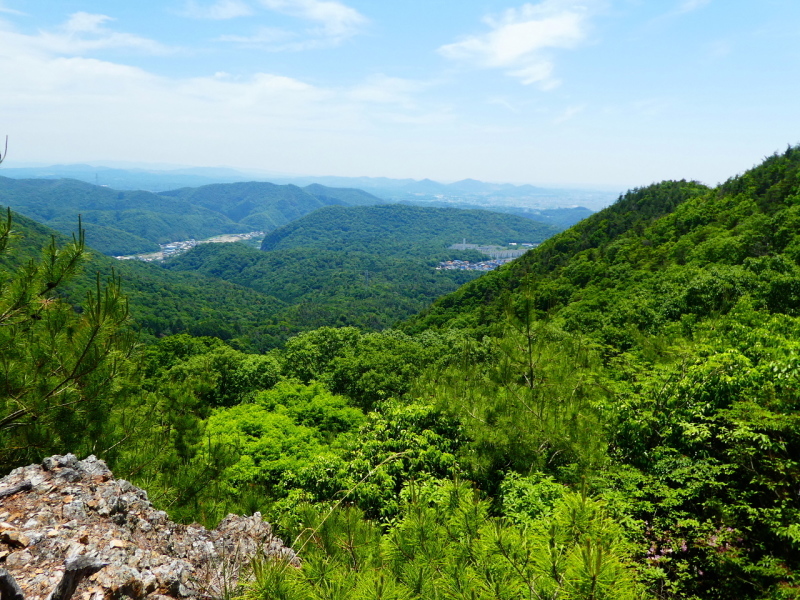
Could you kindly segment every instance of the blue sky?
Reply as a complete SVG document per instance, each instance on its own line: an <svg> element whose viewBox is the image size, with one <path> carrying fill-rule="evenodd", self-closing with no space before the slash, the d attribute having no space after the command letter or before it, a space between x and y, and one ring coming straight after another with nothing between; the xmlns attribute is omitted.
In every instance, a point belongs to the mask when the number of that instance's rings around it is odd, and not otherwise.
<svg viewBox="0 0 800 600"><path fill-rule="evenodd" d="M712 185L752 166L768 154L800 141L800 7L798 0L549 0L527 3L487 0L434 1L302 0L46 0L0 0L0 131L11 138L7 164L123 161L202 166L226 166L289 174L431 178L447 182L469 177L489 181L540 184L631 187L669 178L697 179Z"/></svg>

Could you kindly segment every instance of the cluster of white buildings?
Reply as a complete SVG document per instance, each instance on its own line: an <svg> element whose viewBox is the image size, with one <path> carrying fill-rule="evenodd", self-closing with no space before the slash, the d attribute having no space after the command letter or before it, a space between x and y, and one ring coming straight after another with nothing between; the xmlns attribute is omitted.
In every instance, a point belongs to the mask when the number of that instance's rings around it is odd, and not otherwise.
<svg viewBox="0 0 800 600"><path fill-rule="evenodd" d="M171 242L167 244L160 244L162 254L164 258L189 250L197 245L197 241L191 238L190 240Z"/></svg>
<svg viewBox="0 0 800 600"><path fill-rule="evenodd" d="M159 261L189 250L199 244L210 243L227 243L247 240L260 237L264 237L265 233L261 230L247 233L225 234L198 241L194 239L172 242L165 244L159 244L160 248L158 252L125 256L115 256L120 260L141 260L146 262Z"/></svg>
<svg viewBox="0 0 800 600"><path fill-rule="evenodd" d="M512 258L499 258L475 263L459 260L445 261L440 263L436 270L458 270L481 271L491 271L506 263L514 259Z"/></svg>

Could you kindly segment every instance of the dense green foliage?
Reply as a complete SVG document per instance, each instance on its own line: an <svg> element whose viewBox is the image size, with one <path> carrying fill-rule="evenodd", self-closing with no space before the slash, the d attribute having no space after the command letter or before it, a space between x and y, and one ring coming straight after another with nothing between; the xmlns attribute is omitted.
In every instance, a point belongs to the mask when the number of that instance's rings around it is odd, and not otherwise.
<svg viewBox="0 0 800 600"><path fill-rule="evenodd" d="M519 217L488 212L387 205L371 207L327 207L297 220L266 236L263 247L269 252L259 252L242 245L203 245L164 263L169 270L201 273L251 288L286 303L286 308L275 315L275 322L292 332L327 325L356 326L368 329L382 329L418 312L436 299L476 276L476 272L434 270L438 262L452 258L483 259L476 251L453 251L446 248L464 237L479 243L504 243L514 240L538 242L554 232L551 228Z"/></svg>
<svg viewBox="0 0 800 600"><path fill-rule="evenodd" d="M489 323L497 320L504 309L508 294L527 288L536 289L538 307L547 310L563 300L558 294L566 294L567 301L572 290L561 287L554 289L550 282L553 273L568 262L572 262L572 271L580 270L569 282L576 291L591 279L593 264L597 257L603 258L605 250L620 235L642 233L646 225L667 214L682 202L690 198L699 196L708 189L698 183L682 182L665 182L630 192L609 207L592 215L568 230L553 237L533 252L471 284L463 287L455 294L441 299L416 320L422 328L439 325L452 319L462 321L466 317L475 320L474 324ZM547 278L543 284L532 282L537 278Z"/></svg>
<svg viewBox="0 0 800 600"><path fill-rule="evenodd" d="M508 518L490 517L490 506L463 482L412 488L397 521L385 536L377 526L365 521L357 509L339 510L321 516L311 506L300 512L290 530L304 557L303 569L294 569L281 562L256 563L254 583L247 598L328 598L333 599L366 598L406 599L417 598L492 598L496 599L557 598L627 600L641 597L641 591L624 559L624 537L621 529L604 513L602 505L582 495L563 491L549 514L521 515L523 524Z"/></svg>
<svg viewBox="0 0 800 600"><path fill-rule="evenodd" d="M202 239L220 234L274 229L324 206L375 204L383 201L360 190L339 189L316 185L302 189L295 186L253 182L248 183L216 184L156 194L144 191L120 191L70 179L41 179L19 180L0 177L0 203L66 234L70 234L79 215L83 217L88 245L104 254L119 255L157 251L158 244L189 239Z"/></svg>
<svg viewBox="0 0 800 600"><path fill-rule="evenodd" d="M555 229L543 224L501 213L486 211L423 207L396 204L381 206L344 208L340 207L329 207L311 214L267 235L262 242L262 250L270 251L313 247L318 249L376 252L388 252L412 256L426 255L432 249L441 250L466 238L471 243L505 245L511 242L540 242L556 233Z"/></svg>
<svg viewBox="0 0 800 600"><path fill-rule="evenodd" d="M62 286L60 294L74 305L80 304L88 292L94 290L97 274L103 281L118 275L124 283L124 293L131 308L131 321L143 341L170 334L184 332L199 336L212 335L226 340L233 345L255 351L275 347L285 339L288 329L273 322L272 317L285 306L281 301L248 288L199 273L169 273L157 265L135 261L118 261L87 249L83 254L84 268ZM41 249L48 246L53 235L60 245L68 244L69 239L46 227L16 213L12 224L16 235L13 253L0 258L0 264L10 271L20 269L29 261L37 259L41 256Z"/></svg>
<svg viewBox="0 0 800 600"><path fill-rule="evenodd" d="M791 148L713 190L689 182L665 182L630 192L611 207L555 237L510 266L468 284L398 331L365 332L349 327L305 331L269 354L249 355L215 338L168 336L140 351L138 370L121 352L112 379L125 394L97 397L95 411L82 416L93 426L43 448L31 447L21 461L63 443L85 448L92 431L101 431L115 472L145 486L154 500L178 519L213 522L229 511L262 511L301 554L302 567L254 562L254 583L237 592L250 599L371 598L727 599L774 600L800 597L800 343L800 148ZM39 354L50 338L33 336L28 343L1 349L20 364ZM35 371L27 401L43 402L48 371ZM6 391L3 419L14 397ZM117 321L105 326L113 340ZM29 273L50 273L34 265ZM45 421L42 432L59 424Z"/></svg>
<svg viewBox="0 0 800 600"><path fill-rule="evenodd" d="M292 332L326 325L357 326L369 329L385 328L425 307L437 297L453 290L476 276L476 272L436 272L431 260L378 255L361 252L340 252L301 249L266 253L238 244L213 245L208 244L166 262L166 268L178 274L199 273L245 286L281 301L286 307L272 315L276 324Z"/></svg>
<svg viewBox="0 0 800 600"><path fill-rule="evenodd" d="M0 385L0 465L22 464L67 446L85 453L108 439L105 430L114 397L124 398L130 367L126 360L133 348L133 338L125 328L129 310L116 279L102 285L98 276L95 288L86 294L81 314L76 314L70 305L57 297L61 287L79 268L84 253L84 241L82 236L59 249L54 239L43 250L39 260L31 260L12 270L0 269L0 371L3 375ZM10 210L6 219L0 226L0 253L5 253L14 242Z"/></svg>
<svg viewBox="0 0 800 600"><path fill-rule="evenodd" d="M108 255L116 256L143 253L150 253L160 251L160 246L156 242L127 232L115 226L104 225L94 222L83 221L83 225L86 237L89 241L91 247ZM75 216L68 219L53 219L47 223L49 227L68 235L75 229Z"/></svg>

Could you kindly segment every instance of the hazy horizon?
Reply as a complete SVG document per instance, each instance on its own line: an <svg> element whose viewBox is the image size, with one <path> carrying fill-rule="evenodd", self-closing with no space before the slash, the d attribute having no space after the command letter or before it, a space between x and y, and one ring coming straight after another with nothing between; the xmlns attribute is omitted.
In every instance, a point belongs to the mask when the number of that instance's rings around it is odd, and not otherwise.
<svg viewBox="0 0 800 600"><path fill-rule="evenodd" d="M9 156L8 163L4 162L4 171L11 169L38 169L85 166L103 169L112 169L158 173L165 173L185 171L229 171L234 174L280 179L327 179L331 178L352 179L370 179L374 180L387 179L398 181L411 180L418 182L428 180L447 185L467 180L475 180L475 178L467 177L457 180L440 180L427 177L396 178L380 176L320 174L306 173L284 173L253 169L242 169L227 165L217 165L201 166L185 164L153 163L130 161L96 160L68 163L29 162L19 163ZM491 181L477 180L483 183L497 185L530 186L563 190L575 190L598 191L627 190L631 187L624 184L573 184L566 182Z"/></svg>
<svg viewBox="0 0 800 600"><path fill-rule="evenodd" d="M693 179L712 185L751 168L764 157L799 141L800 108L794 100L800 54L796 44L800 4L786 0L756 4L742 0L668 0L656 4L627 0L468 1L444 6L410 0L402 5L361 0L146 0L132 5L83 0L54 4L43 0L0 0L0 75L7 84L0 98L0 134L9 133L11 142L7 167L105 162L166 164L274 173L276 177L380 177L451 182L467 179L548 187L629 188L667 179Z"/></svg>

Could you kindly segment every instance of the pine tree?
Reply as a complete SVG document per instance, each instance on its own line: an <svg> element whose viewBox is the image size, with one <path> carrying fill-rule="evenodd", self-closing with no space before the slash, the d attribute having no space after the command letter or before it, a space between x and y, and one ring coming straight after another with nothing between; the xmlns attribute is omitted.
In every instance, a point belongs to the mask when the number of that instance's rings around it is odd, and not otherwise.
<svg viewBox="0 0 800 600"><path fill-rule="evenodd" d="M73 240L60 248L53 237L39 260L32 260L18 268L0 270L0 470L6 470L53 453L82 453L102 450L98 443L108 433L103 429L130 364L128 358L134 347L134 339L127 328L128 306L122 294L119 279L113 276L103 285L98 274L94 289L88 292L82 306L74 307L60 295L65 285L79 270L85 259L83 230ZM0 223L0 254L8 265L15 262L10 244L16 236L12 229L12 217L9 209L4 223Z"/></svg>

